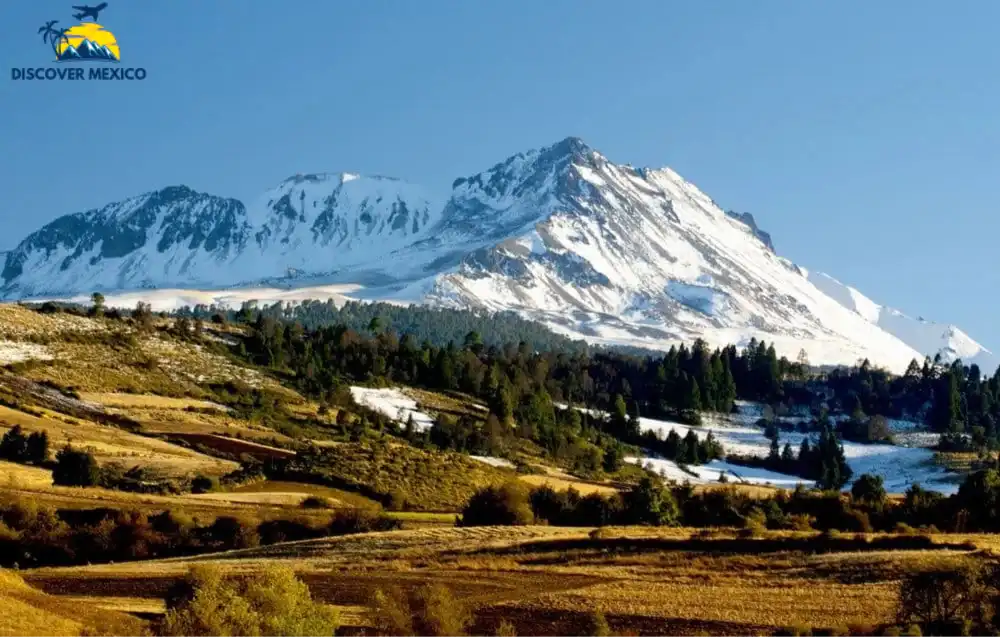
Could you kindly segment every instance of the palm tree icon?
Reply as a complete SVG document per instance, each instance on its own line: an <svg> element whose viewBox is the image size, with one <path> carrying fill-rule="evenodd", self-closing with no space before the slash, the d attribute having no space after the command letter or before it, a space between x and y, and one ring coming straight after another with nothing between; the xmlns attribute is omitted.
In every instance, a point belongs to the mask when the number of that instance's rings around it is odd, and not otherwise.
<svg viewBox="0 0 1000 637"><path fill-rule="evenodd" d="M58 20L49 21L37 31L42 35L43 41L51 44L54 52L58 59L58 49L59 43L63 40L69 40L66 36L68 29L56 29L52 26L57 24Z"/></svg>

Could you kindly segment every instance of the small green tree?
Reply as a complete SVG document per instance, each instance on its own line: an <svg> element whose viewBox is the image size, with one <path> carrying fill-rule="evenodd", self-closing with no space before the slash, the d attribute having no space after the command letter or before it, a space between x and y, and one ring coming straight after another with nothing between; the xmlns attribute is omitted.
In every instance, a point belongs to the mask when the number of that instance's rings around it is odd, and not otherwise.
<svg viewBox="0 0 1000 637"><path fill-rule="evenodd" d="M96 486L100 480L100 472L98 464L92 454L86 451L75 449L68 444L56 454L56 466L53 471L53 481L55 485L70 486Z"/></svg>
<svg viewBox="0 0 1000 637"><path fill-rule="evenodd" d="M104 316L105 306L105 299L104 295L98 292L94 292L91 297L92 303L92 312L94 316L99 317Z"/></svg>
<svg viewBox="0 0 1000 637"><path fill-rule="evenodd" d="M608 473L614 473L620 470L623 464L624 455L620 445L616 443L612 443L604 451L602 466L603 470Z"/></svg>
<svg viewBox="0 0 1000 637"><path fill-rule="evenodd" d="M851 493L852 497L855 501L869 506L881 508L885 503L887 499L887 494L882 476L869 474L862 474L855 482L851 489Z"/></svg>
<svg viewBox="0 0 1000 637"><path fill-rule="evenodd" d="M192 493L198 494L207 493L216 490L219 485L217 479L200 474L199 474L192 479L191 487Z"/></svg>
<svg viewBox="0 0 1000 637"><path fill-rule="evenodd" d="M497 626L494 633L495 637L517 637L517 634L515 626L507 620L501 620Z"/></svg>
<svg viewBox="0 0 1000 637"><path fill-rule="evenodd" d="M464 635L467 627L471 622L472 616L467 607L454 597L449 589L441 584L437 583L422 586L416 590L411 607L414 619L414 626L417 635L444 636L455 636Z"/></svg>
<svg viewBox="0 0 1000 637"><path fill-rule="evenodd" d="M649 476L644 476L624 497L624 516L630 524L673 525L677 523L679 513L677 504L672 494L659 483Z"/></svg>
<svg viewBox="0 0 1000 637"><path fill-rule="evenodd" d="M609 625L604 615L601 611L597 610L592 612L588 619L588 626L587 635L595 637L606 637L611 634Z"/></svg>
<svg viewBox="0 0 1000 637"><path fill-rule="evenodd" d="M16 425L6 432L0 442L0 459L7 460L13 462L24 462L28 454L28 436L25 435L20 425Z"/></svg>
<svg viewBox="0 0 1000 637"><path fill-rule="evenodd" d="M220 569L214 566L199 566L192 569L187 577L168 599L168 611L160 626L160 635L279 635L326 636L334 634L340 624L337 610L313 600L307 586L297 578L291 569L284 567L269 567L246 578L227 580Z"/></svg>
<svg viewBox="0 0 1000 637"><path fill-rule="evenodd" d="M38 465L43 464L48 461L49 451L49 437L45 430L40 432L34 432L28 436L26 443L26 462Z"/></svg>
<svg viewBox="0 0 1000 637"><path fill-rule="evenodd" d="M518 525L529 525L535 520L530 503L530 494L523 482L512 481L500 487L487 487L475 493L463 510L460 523L461 526Z"/></svg>

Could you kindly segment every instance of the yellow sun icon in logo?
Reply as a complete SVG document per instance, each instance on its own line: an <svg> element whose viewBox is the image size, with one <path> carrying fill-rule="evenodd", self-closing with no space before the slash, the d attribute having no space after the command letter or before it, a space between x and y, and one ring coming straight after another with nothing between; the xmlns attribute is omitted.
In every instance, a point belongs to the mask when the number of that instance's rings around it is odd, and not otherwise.
<svg viewBox="0 0 1000 637"><path fill-rule="evenodd" d="M85 22L72 27L62 32L54 48L58 61L120 61L120 51L116 38L109 30L94 22Z"/></svg>

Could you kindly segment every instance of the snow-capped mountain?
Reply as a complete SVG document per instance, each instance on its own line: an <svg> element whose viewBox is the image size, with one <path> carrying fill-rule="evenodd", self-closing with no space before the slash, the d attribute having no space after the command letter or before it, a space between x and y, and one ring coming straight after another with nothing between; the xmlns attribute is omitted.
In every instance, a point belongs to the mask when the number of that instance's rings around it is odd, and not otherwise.
<svg viewBox="0 0 1000 637"><path fill-rule="evenodd" d="M651 169L615 164L574 137L545 148L515 155L485 171L455 180L448 196L438 196L396 179L350 175L299 175L283 182L249 205L174 187L54 221L33 234L6 256L3 292L6 298L67 296L143 288L206 288L268 284L299 288L310 284L353 283L365 286L356 296L462 307L515 310L564 332L594 341L658 348L700 337L715 345L743 344L755 337L773 343L780 352L794 358L804 349L813 363L853 363L862 357L901 370L913 359L941 352L946 357L988 352L955 328L949 337L899 326L925 325L906 321L827 276L812 274L777 255L770 237L748 213L727 212L669 168Z"/></svg>

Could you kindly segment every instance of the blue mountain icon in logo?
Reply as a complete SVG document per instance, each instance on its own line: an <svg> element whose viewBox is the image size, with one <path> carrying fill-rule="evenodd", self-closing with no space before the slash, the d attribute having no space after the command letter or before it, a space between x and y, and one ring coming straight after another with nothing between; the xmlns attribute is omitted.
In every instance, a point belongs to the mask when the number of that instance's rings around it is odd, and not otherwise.
<svg viewBox="0 0 1000 637"><path fill-rule="evenodd" d="M67 46L58 57L58 61L79 60L99 60L118 61L117 56L106 46L96 44L89 39L85 39L77 45L79 46Z"/></svg>

